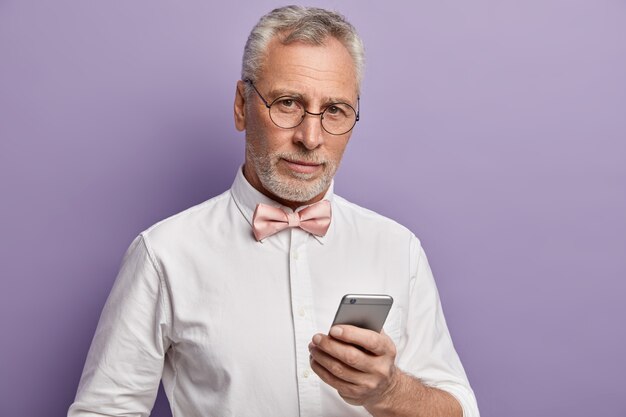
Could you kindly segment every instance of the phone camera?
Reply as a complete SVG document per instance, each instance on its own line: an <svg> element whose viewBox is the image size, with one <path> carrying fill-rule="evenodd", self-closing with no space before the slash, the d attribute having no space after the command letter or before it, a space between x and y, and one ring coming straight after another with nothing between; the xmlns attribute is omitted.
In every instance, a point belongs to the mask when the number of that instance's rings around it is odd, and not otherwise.
<svg viewBox="0 0 626 417"><path fill-rule="evenodd" d="M354 298L352 298L349 300L350 304L355 304L357 300Z"/></svg>

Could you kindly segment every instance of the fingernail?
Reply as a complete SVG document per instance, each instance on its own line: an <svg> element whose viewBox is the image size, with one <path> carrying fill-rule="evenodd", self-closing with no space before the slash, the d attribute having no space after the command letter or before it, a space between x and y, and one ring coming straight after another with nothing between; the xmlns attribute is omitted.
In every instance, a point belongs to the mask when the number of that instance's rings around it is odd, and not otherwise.
<svg viewBox="0 0 626 417"><path fill-rule="evenodd" d="M315 345L319 344L322 338L321 335L317 334L315 335L314 335L312 340Z"/></svg>
<svg viewBox="0 0 626 417"><path fill-rule="evenodd" d="M335 326L330 329L330 335L334 337L339 337L342 335L343 331L344 330L340 327Z"/></svg>

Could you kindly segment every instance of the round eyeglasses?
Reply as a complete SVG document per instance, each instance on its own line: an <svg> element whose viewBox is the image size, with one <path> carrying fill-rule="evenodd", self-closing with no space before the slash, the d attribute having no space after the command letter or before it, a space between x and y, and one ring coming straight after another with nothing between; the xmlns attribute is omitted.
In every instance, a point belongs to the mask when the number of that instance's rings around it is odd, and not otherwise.
<svg viewBox="0 0 626 417"><path fill-rule="evenodd" d="M347 133L352 130L359 118L359 111L354 109L352 106L346 103L332 103L325 107L322 112L318 113L309 112L297 98L290 96L281 96L277 98L270 103L263 97L254 84L252 80L247 79L245 82L252 86L255 91L264 104L268 109L270 118L274 124L281 128L290 129L297 127L302 123L307 114L314 116L320 116L322 128L328 133L332 135L342 135ZM357 109L359 106L360 99L357 98Z"/></svg>

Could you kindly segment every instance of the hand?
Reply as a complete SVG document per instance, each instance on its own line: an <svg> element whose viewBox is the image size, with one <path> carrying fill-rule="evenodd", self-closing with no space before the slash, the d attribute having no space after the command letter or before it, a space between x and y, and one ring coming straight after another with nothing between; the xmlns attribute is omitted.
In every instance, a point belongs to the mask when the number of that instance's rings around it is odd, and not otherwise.
<svg viewBox="0 0 626 417"><path fill-rule="evenodd" d="M337 390L340 396L349 404L366 406L374 405L383 401L387 394L395 388L399 372L395 366L396 348L391 338L383 332L379 333L349 325L338 325L331 328L330 335L316 334L309 345L311 368L322 380Z"/></svg>

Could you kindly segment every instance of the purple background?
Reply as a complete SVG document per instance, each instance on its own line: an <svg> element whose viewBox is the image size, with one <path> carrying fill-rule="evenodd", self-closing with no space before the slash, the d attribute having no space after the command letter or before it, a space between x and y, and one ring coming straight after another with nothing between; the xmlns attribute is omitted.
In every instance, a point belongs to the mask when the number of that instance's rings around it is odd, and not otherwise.
<svg viewBox="0 0 626 417"><path fill-rule="evenodd" d="M368 63L361 101L362 119L355 131L336 182L337 193L408 225L423 241L436 276L451 332L477 395L483 417L626 416L624 389L626 338L623 321L626 316L626 5L623 0L511 0L366 2L354 1L311 1L340 10L358 27L366 43ZM198 1L56 1L0 0L0 323L0 415L25 417L62 416L72 401L98 317L125 250L134 236L155 222L227 189L243 156L243 137L233 126L232 105L244 40L257 18L279 4L273 1L220 2ZM152 415L170 416L165 399L161 393Z"/></svg>

